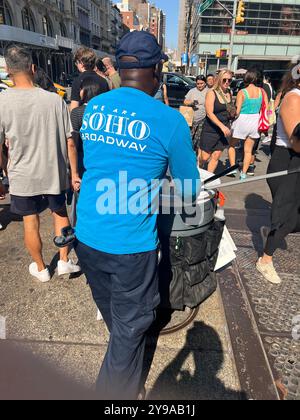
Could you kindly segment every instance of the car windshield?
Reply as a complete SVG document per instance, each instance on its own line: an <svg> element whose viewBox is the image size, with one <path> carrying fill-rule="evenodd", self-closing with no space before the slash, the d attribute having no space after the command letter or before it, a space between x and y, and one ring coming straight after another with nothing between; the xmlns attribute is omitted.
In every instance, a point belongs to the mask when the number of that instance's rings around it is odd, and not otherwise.
<svg viewBox="0 0 300 420"><path fill-rule="evenodd" d="M195 85L195 81L194 81L191 79L183 75L178 76L181 78L187 83L194 86Z"/></svg>

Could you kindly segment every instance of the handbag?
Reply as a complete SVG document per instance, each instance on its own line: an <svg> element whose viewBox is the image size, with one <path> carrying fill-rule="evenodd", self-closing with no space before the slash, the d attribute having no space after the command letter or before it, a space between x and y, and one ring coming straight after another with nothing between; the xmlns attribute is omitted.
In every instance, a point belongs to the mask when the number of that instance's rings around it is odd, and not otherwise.
<svg viewBox="0 0 300 420"><path fill-rule="evenodd" d="M259 132L268 132L270 128L270 124L269 119L267 106L263 89L261 89L262 97L262 104L260 114L258 129Z"/></svg>
<svg viewBox="0 0 300 420"><path fill-rule="evenodd" d="M275 106L275 102L272 98L269 103L268 111L267 111L270 127L275 124L276 124L276 117Z"/></svg>
<svg viewBox="0 0 300 420"><path fill-rule="evenodd" d="M219 93L226 106L227 111L229 115L229 119L232 120L234 120L236 117L237 113L237 109L233 102L232 97L232 96L230 93L231 98L230 102L228 102L225 96L221 90L218 90Z"/></svg>

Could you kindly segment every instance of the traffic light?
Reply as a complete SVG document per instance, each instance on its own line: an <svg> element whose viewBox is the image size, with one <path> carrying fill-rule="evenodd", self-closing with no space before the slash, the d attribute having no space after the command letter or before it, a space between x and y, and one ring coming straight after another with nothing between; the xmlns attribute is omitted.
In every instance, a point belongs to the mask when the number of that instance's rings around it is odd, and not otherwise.
<svg viewBox="0 0 300 420"><path fill-rule="evenodd" d="M217 58L227 58L228 52L228 50L226 49L219 49L221 50L217 50L216 55Z"/></svg>
<svg viewBox="0 0 300 420"><path fill-rule="evenodd" d="M238 6L237 14L236 19L236 24L239 24L244 23L245 19L245 2L242 0L240 0Z"/></svg>

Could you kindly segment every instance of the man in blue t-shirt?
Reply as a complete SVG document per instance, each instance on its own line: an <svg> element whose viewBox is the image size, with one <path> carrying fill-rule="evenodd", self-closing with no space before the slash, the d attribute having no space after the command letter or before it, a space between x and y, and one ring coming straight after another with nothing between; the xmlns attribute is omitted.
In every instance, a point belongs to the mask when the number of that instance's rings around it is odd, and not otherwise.
<svg viewBox="0 0 300 420"><path fill-rule="evenodd" d="M153 98L160 85L162 66L167 57L163 54L154 36L146 32L131 32L121 40L116 56L123 87L93 99L87 106L81 131L84 147L84 165L86 169L82 182L78 211L76 231L78 242L76 249L81 265L91 288L96 303L111 333L108 348L97 383L99 394L102 399L136 399L142 386L141 382L146 333L155 318L155 310L159 303L157 268L158 264L157 199L161 183L169 167L178 187L185 180L193 181L181 188L186 199L193 200L197 197L200 185L195 155L192 146L189 128L179 112L168 107Z"/></svg>

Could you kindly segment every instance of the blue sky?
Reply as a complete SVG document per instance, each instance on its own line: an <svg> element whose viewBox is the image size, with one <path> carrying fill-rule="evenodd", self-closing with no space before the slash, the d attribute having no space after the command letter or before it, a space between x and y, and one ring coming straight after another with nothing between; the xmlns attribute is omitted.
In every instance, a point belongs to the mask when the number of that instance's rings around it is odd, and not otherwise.
<svg viewBox="0 0 300 420"><path fill-rule="evenodd" d="M167 27L166 31L167 39L166 43L168 47L173 48L177 48L178 40L178 26L179 4L179 0L152 0L151 3L153 3L164 11L167 17ZM121 2L121 0L114 0L114 3Z"/></svg>

